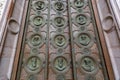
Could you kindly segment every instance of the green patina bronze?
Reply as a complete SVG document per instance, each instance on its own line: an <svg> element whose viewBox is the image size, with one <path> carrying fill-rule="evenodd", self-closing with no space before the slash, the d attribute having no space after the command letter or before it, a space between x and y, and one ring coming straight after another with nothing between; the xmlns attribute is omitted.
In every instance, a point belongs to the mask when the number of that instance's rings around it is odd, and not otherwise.
<svg viewBox="0 0 120 80"><path fill-rule="evenodd" d="M57 57L54 61L54 65L55 69L59 71L63 71L67 68L68 64L67 60L63 57Z"/></svg>
<svg viewBox="0 0 120 80"><path fill-rule="evenodd" d="M34 3L34 6L36 10L41 10L45 8L45 2L41 1L38 1Z"/></svg>
<svg viewBox="0 0 120 80"><path fill-rule="evenodd" d="M55 9L58 11L63 11L64 9L64 4L61 2L56 2L54 5Z"/></svg>
<svg viewBox="0 0 120 80"><path fill-rule="evenodd" d="M66 2L63 0L29 0L28 14L27 16L25 30L26 30L26 34L23 42L23 46L27 46L27 47L30 51L29 52L30 53L27 59L26 58L26 53L28 56L28 52L22 49L21 53L23 58L24 54L22 53L26 52L25 55L25 61L24 61L22 57L20 60L20 64L21 66L23 61L25 63L24 68L25 66L26 74L30 76L26 78L28 79L26 80L39 80L36 76L41 74L40 72L45 72L43 73L44 79L42 80L48 80L49 78L49 74L48 76L49 70L54 74L51 75L55 75L55 79L58 80L67 80L68 76L64 73L70 72L68 71L71 70L71 73L70 80L78 80L79 74L83 76L84 80L96 80L96 78L92 76L98 72L98 70L99 66L97 60L90 56L92 54L91 47L93 47L94 43L93 36L94 36L99 39L98 35L91 35L91 33L88 29L90 23L92 24L93 28L92 29L97 25L93 24L95 23L93 16L91 16L92 12L92 8L90 5L90 0L66 0ZM20 75L19 75L22 69L20 65L19 70L17 80L20 80ZM86 6L89 11L87 13L83 10L86 8ZM92 33L97 32L96 27ZM27 40L27 44L24 43L25 39ZM90 55L88 56L80 57L84 55ZM30 35L27 38L26 35ZM51 68L53 68L53 73L51 69ZM56 55L54 56L50 57L52 56L50 55ZM29 48L27 45L30 45ZM53 52L52 54L52 50L53 48ZM42 61L42 57L44 58ZM53 60L50 59L53 58ZM81 70L80 71L80 72L77 71ZM29 23L30 20L30 25ZM45 46L40 46L43 45ZM90 76L85 76L88 75Z"/></svg>
<svg viewBox="0 0 120 80"><path fill-rule="evenodd" d="M85 78L85 80L96 80L96 77L92 75L87 75Z"/></svg>
<svg viewBox="0 0 120 80"><path fill-rule="evenodd" d="M65 25L65 19L61 17L56 17L54 20L54 22L57 27L61 27Z"/></svg>
<svg viewBox="0 0 120 80"><path fill-rule="evenodd" d="M76 18L76 22L81 25L83 25L87 23L87 17L85 15L81 14L79 15L77 15Z"/></svg>
<svg viewBox="0 0 120 80"><path fill-rule="evenodd" d="M37 26L39 26L43 24L43 17L39 16L35 16L33 19L33 24Z"/></svg>
<svg viewBox="0 0 120 80"><path fill-rule="evenodd" d="M90 57L87 57L87 56L83 58L82 57L81 64L82 69L83 69L88 72L91 72L95 70L96 68L96 64L94 60Z"/></svg>
<svg viewBox="0 0 120 80"><path fill-rule="evenodd" d="M34 75L30 75L27 80L37 80L37 79Z"/></svg>
<svg viewBox="0 0 120 80"><path fill-rule="evenodd" d="M37 34L35 34L31 36L30 40L30 44L32 44L34 46L38 46L42 43L42 39L41 35Z"/></svg>
<svg viewBox="0 0 120 80"><path fill-rule="evenodd" d="M26 67L27 65L27 67L30 71L34 71L34 72L38 70L41 66L42 62L39 57L33 56L31 57L27 60Z"/></svg>
<svg viewBox="0 0 120 80"><path fill-rule="evenodd" d="M74 3L75 7L80 8L84 6L84 0L75 0Z"/></svg>
<svg viewBox="0 0 120 80"><path fill-rule="evenodd" d="M60 47L64 46L66 43L66 38L62 35L56 35L54 39L55 44Z"/></svg>
<svg viewBox="0 0 120 80"><path fill-rule="evenodd" d="M91 39L89 35L86 33L82 33L80 34L78 40L79 38L79 43L84 46L86 46L90 43Z"/></svg>
<svg viewBox="0 0 120 80"><path fill-rule="evenodd" d="M64 75L60 74L61 75L57 75L56 80L66 80Z"/></svg>

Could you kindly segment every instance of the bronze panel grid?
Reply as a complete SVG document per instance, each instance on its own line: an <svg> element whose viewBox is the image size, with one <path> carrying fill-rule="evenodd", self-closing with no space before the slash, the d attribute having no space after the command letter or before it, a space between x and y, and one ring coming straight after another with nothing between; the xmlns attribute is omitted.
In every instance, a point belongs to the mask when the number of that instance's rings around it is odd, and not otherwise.
<svg viewBox="0 0 120 80"><path fill-rule="evenodd" d="M25 30L21 51L21 53L17 76L17 80L108 80L106 69L104 62L98 34L95 21L93 12L90 0L39 0L30 0L27 14Z"/></svg>

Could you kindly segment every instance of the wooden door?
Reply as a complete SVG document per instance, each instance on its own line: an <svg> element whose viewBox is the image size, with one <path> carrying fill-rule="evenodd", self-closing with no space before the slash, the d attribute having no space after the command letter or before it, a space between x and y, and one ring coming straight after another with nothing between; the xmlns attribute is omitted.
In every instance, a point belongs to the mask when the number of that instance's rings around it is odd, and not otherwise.
<svg viewBox="0 0 120 80"><path fill-rule="evenodd" d="M20 55L19 64L17 72L17 76L16 80L109 80L106 67L100 42L97 28L92 7L91 0L29 0L29 4L27 14L25 25L24 34Z"/></svg>

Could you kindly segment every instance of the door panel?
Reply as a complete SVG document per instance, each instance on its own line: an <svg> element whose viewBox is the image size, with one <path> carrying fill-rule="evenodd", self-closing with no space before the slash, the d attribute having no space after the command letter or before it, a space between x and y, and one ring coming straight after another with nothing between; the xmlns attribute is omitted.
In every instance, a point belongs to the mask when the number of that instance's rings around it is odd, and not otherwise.
<svg viewBox="0 0 120 80"><path fill-rule="evenodd" d="M106 75L106 72L104 72L105 66L103 60L100 44L98 35L96 27L96 24L94 19L94 15L92 9L91 0L68 0L69 10L69 20L71 20L69 24L70 24L71 32L71 43L73 51L72 53L73 55L71 56L75 58L72 59L75 59L75 68L74 72L77 74L74 74L75 80L108 80L106 79L108 78L103 76Z"/></svg>
<svg viewBox="0 0 120 80"><path fill-rule="evenodd" d="M28 9L25 25L23 41L21 49L21 51L19 63L17 74L17 80L108 80L107 73L104 61L101 47L95 21L94 16L92 9L91 0L29 0L29 4Z"/></svg>
<svg viewBox="0 0 120 80"><path fill-rule="evenodd" d="M65 80L65 79L69 80L73 80L72 75L73 75L72 72L71 56L70 45L69 29L68 18L67 6L67 2L66 0L62 1L52 0L50 2L50 18L49 35L49 44L50 42L49 49L49 67L48 67L49 69L48 80Z"/></svg>

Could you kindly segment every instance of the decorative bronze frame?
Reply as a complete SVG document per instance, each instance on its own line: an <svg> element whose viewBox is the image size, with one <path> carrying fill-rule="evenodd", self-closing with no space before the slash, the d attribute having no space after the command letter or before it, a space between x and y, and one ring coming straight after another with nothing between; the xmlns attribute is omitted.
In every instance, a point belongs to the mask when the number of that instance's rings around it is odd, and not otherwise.
<svg viewBox="0 0 120 80"><path fill-rule="evenodd" d="M108 74L109 78L109 80L115 80L112 67L109 54L107 48L106 44L104 43L106 43L105 40L102 29L101 24L100 22L98 13L96 4L96 0L90 0L92 1L93 9L94 13L93 13L95 18L96 24L94 25L97 25L97 29L96 30L98 31L100 40L103 53L105 62L106 64ZM14 61L13 69L12 73L11 80L16 80L17 71L18 67L18 64L20 57L21 41L22 42L23 33L25 33L24 30L25 19L24 18L21 26L21 28L19 36L18 43L16 51L16 53ZM24 13L23 17L25 17L27 12L27 8L25 7ZM68 4L71 4L69 2L68 0ZM29 4L29 2L25 3L28 4ZM73 60L75 60L74 58L73 56ZM75 80L76 80L75 76L74 79ZM48 25L50 24L49 22ZM74 62L76 61L72 61ZM73 70L75 70L74 68ZM49 36L48 37L49 39ZM46 75L47 77L47 74Z"/></svg>

